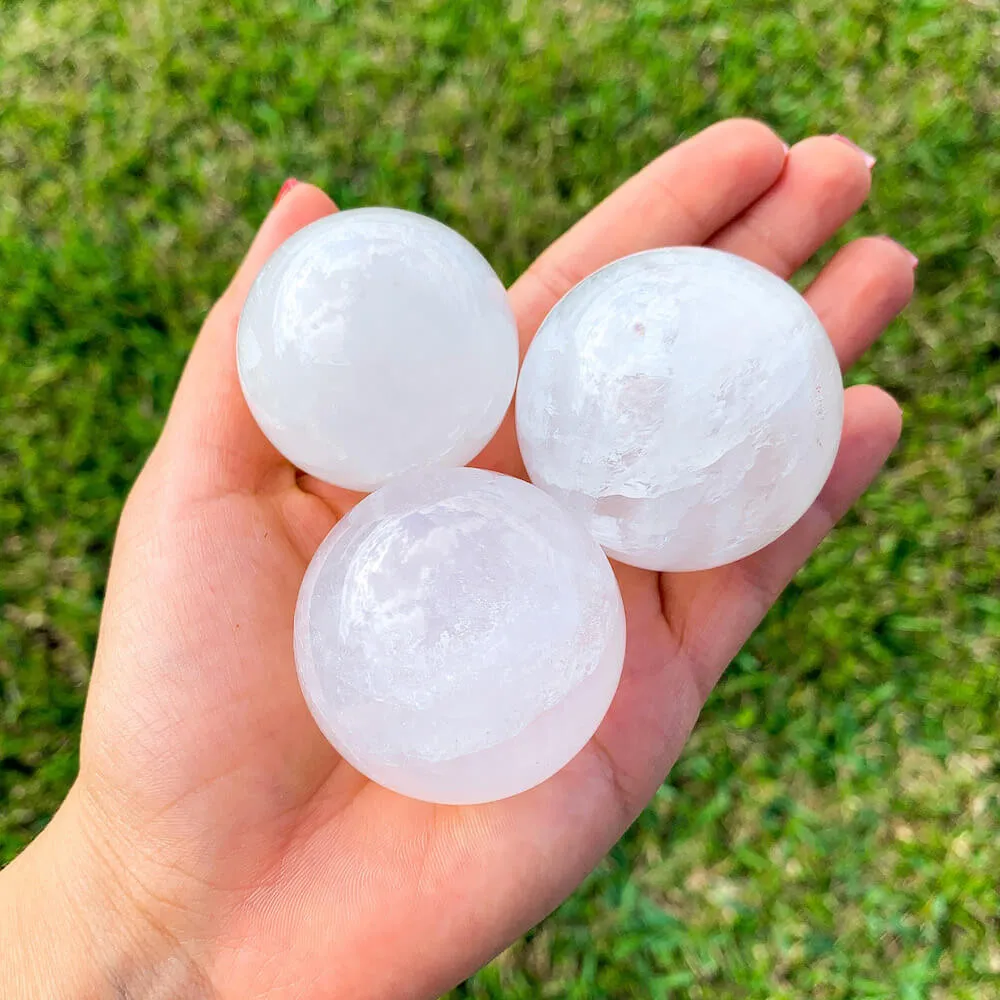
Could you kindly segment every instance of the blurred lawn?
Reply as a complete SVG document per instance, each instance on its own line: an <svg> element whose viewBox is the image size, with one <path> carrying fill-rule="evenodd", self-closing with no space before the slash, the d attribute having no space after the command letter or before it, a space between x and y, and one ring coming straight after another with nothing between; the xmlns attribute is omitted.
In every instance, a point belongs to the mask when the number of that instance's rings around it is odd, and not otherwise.
<svg viewBox="0 0 1000 1000"><path fill-rule="evenodd" d="M121 503L157 433L198 323L288 174L320 183L344 206L385 202L430 213L469 235L509 279L579 214L664 148L718 118L743 113L768 119L790 142L822 131L842 131L879 156L872 201L848 233L890 232L921 256L917 301L855 377L885 384L906 407L905 438L886 475L798 579L732 667L671 779L607 861L553 917L454 994L455 998L796 997L1000 998L1000 667L1000 282L1000 8L995 0L831 0L736 3L714 0L345 2L80 1L3 3L0 21L0 862L10 859L45 824L70 782L110 547Z"/></svg>

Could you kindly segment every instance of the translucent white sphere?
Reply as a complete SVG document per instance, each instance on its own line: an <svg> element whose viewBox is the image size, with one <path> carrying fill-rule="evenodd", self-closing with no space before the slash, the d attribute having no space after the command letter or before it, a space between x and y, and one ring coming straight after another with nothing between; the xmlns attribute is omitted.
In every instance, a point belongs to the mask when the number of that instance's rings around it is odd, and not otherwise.
<svg viewBox="0 0 1000 1000"><path fill-rule="evenodd" d="M672 248L636 254L612 263L575 286L546 317L523 362L516 399L517 436L531 480L585 520L592 534L615 559L643 568L677 571L704 569L737 560L776 540L809 508L827 478L838 447L843 415L843 387L835 352L815 313L793 288L763 268L733 255L704 248Z"/></svg>
<svg viewBox="0 0 1000 1000"><path fill-rule="evenodd" d="M238 372L253 417L274 446L297 467L327 482L366 492L407 471L428 466L459 466L472 459L492 437L510 403L517 375L518 345L516 324L500 279L473 245L445 225L417 214L389 208L363 208L333 214L296 233L273 254L256 279L245 304L238 328Z"/></svg>
<svg viewBox="0 0 1000 1000"><path fill-rule="evenodd" d="M577 521L540 490L520 480L476 469L429 470L392 482L358 504L322 542L302 582L295 617L295 656L301 687L318 725L346 760L376 782L411 797L441 803L475 803L507 797L539 784L571 760L591 737L608 708L619 681L625 646L624 612L615 577L604 553Z"/></svg>

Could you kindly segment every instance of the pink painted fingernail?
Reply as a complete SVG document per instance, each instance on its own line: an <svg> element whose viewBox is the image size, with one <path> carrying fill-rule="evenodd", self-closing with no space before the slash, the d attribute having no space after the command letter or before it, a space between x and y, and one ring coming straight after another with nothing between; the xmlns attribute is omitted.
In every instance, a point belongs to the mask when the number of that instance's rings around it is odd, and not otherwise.
<svg viewBox="0 0 1000 1000"><path fill-rule="evenodd" d="M871 170L877 162L876 157L869 153L857 144L845 136L838 134L834 134L830 137L847 145L861 153L863 157L867 168Z"/></svg>
<svg viewBox="0 0 1000 1000"><path fill-rule="evenodd" d="M295 177L289 177L283 184L280 189L274 203L276 205L296 186L300 183Z"/></svg>
<svg viewBox="0 0 1000 1000"><path fill-rule="evenodd" d="M919 258L898 241L887 235L880 235L879 238L893 244L904 252L909 260L913 269L916 269L919 264Z"/></svg>

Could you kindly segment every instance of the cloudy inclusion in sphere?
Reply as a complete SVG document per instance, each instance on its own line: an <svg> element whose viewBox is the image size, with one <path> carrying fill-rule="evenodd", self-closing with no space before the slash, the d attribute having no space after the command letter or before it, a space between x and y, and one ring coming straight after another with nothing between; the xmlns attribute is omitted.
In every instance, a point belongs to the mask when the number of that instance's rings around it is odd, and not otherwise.
<svg viewBox="0 0 1000 1000"><path fill-rule="evenodd" d="M241 315L237 340L238 371L243 391L254 418L275 447L296 466L328 482L365 492L404 472L428 466L458 466L472 459L492 437L512 398L519 360L516 324L503 287L490 265L466 239L443 224L417 214L389 208L364 208L332 214L297 232L272 255L254 282Z"/></svg>
<svg viewBox="0 0 1000 1000"><path fill-rule="evenodd" d="M822 325L803 298L784 281L743 258L704 248L672 248L631 255L603 268L572 289L546 317L525 358L517 390L516 411L518 441L531 480L585 520L593 536L617 559L644 568L677 571L704 569L737 560L775 540L807 510L827 478L838 447L843 415L843 388L836 356Z"/></svg>
<svg viewBox="0 0 1000 1000"><path fill-rule="evenodd" d="M335 527L314 556L301 586L295 618L295 655L301 686L318 725L345 759L376 782L412 797L440 803L471 803L499 799L531 788L570 761L593 734L611 702L621 672L625 642L624 613L616 580L605 555L577 521L540 490L520 480L476 469L429 470L396 480L362 501Z"/></svg>

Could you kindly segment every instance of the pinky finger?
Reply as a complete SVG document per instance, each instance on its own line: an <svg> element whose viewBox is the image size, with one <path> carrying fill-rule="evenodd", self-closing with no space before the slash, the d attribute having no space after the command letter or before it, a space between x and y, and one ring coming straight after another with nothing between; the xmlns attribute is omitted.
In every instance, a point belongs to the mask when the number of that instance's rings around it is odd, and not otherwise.
<svg viewBox="0 0 1000 1000"><path fill-rule="evenodd" d="M826 484L809 510L788 532L769 546L735 565L740 568L738 574L748 589L755 616L761 617L831 529L857 501L875 478L898 442L902 427L902 414L899 406L889 394L876 386L860 385L846 390L844 426L838 454Z"/></svg>
<svg viewBox="0 0 1000 1000"><path fill-rule="evenodd" d="M846 513L874 479L895 446L901 431L901 410L891 396L875 386L859 385L846 390L843 433L834 467L820 495L800 520L771 545L738 562L707 571L661 576L663 607L702 692L706 694L718 679L721 668L735 656L745 636L755 628L779 594L838 520ZM719 630L715 624L725 616L727 628Z"/></svg>

